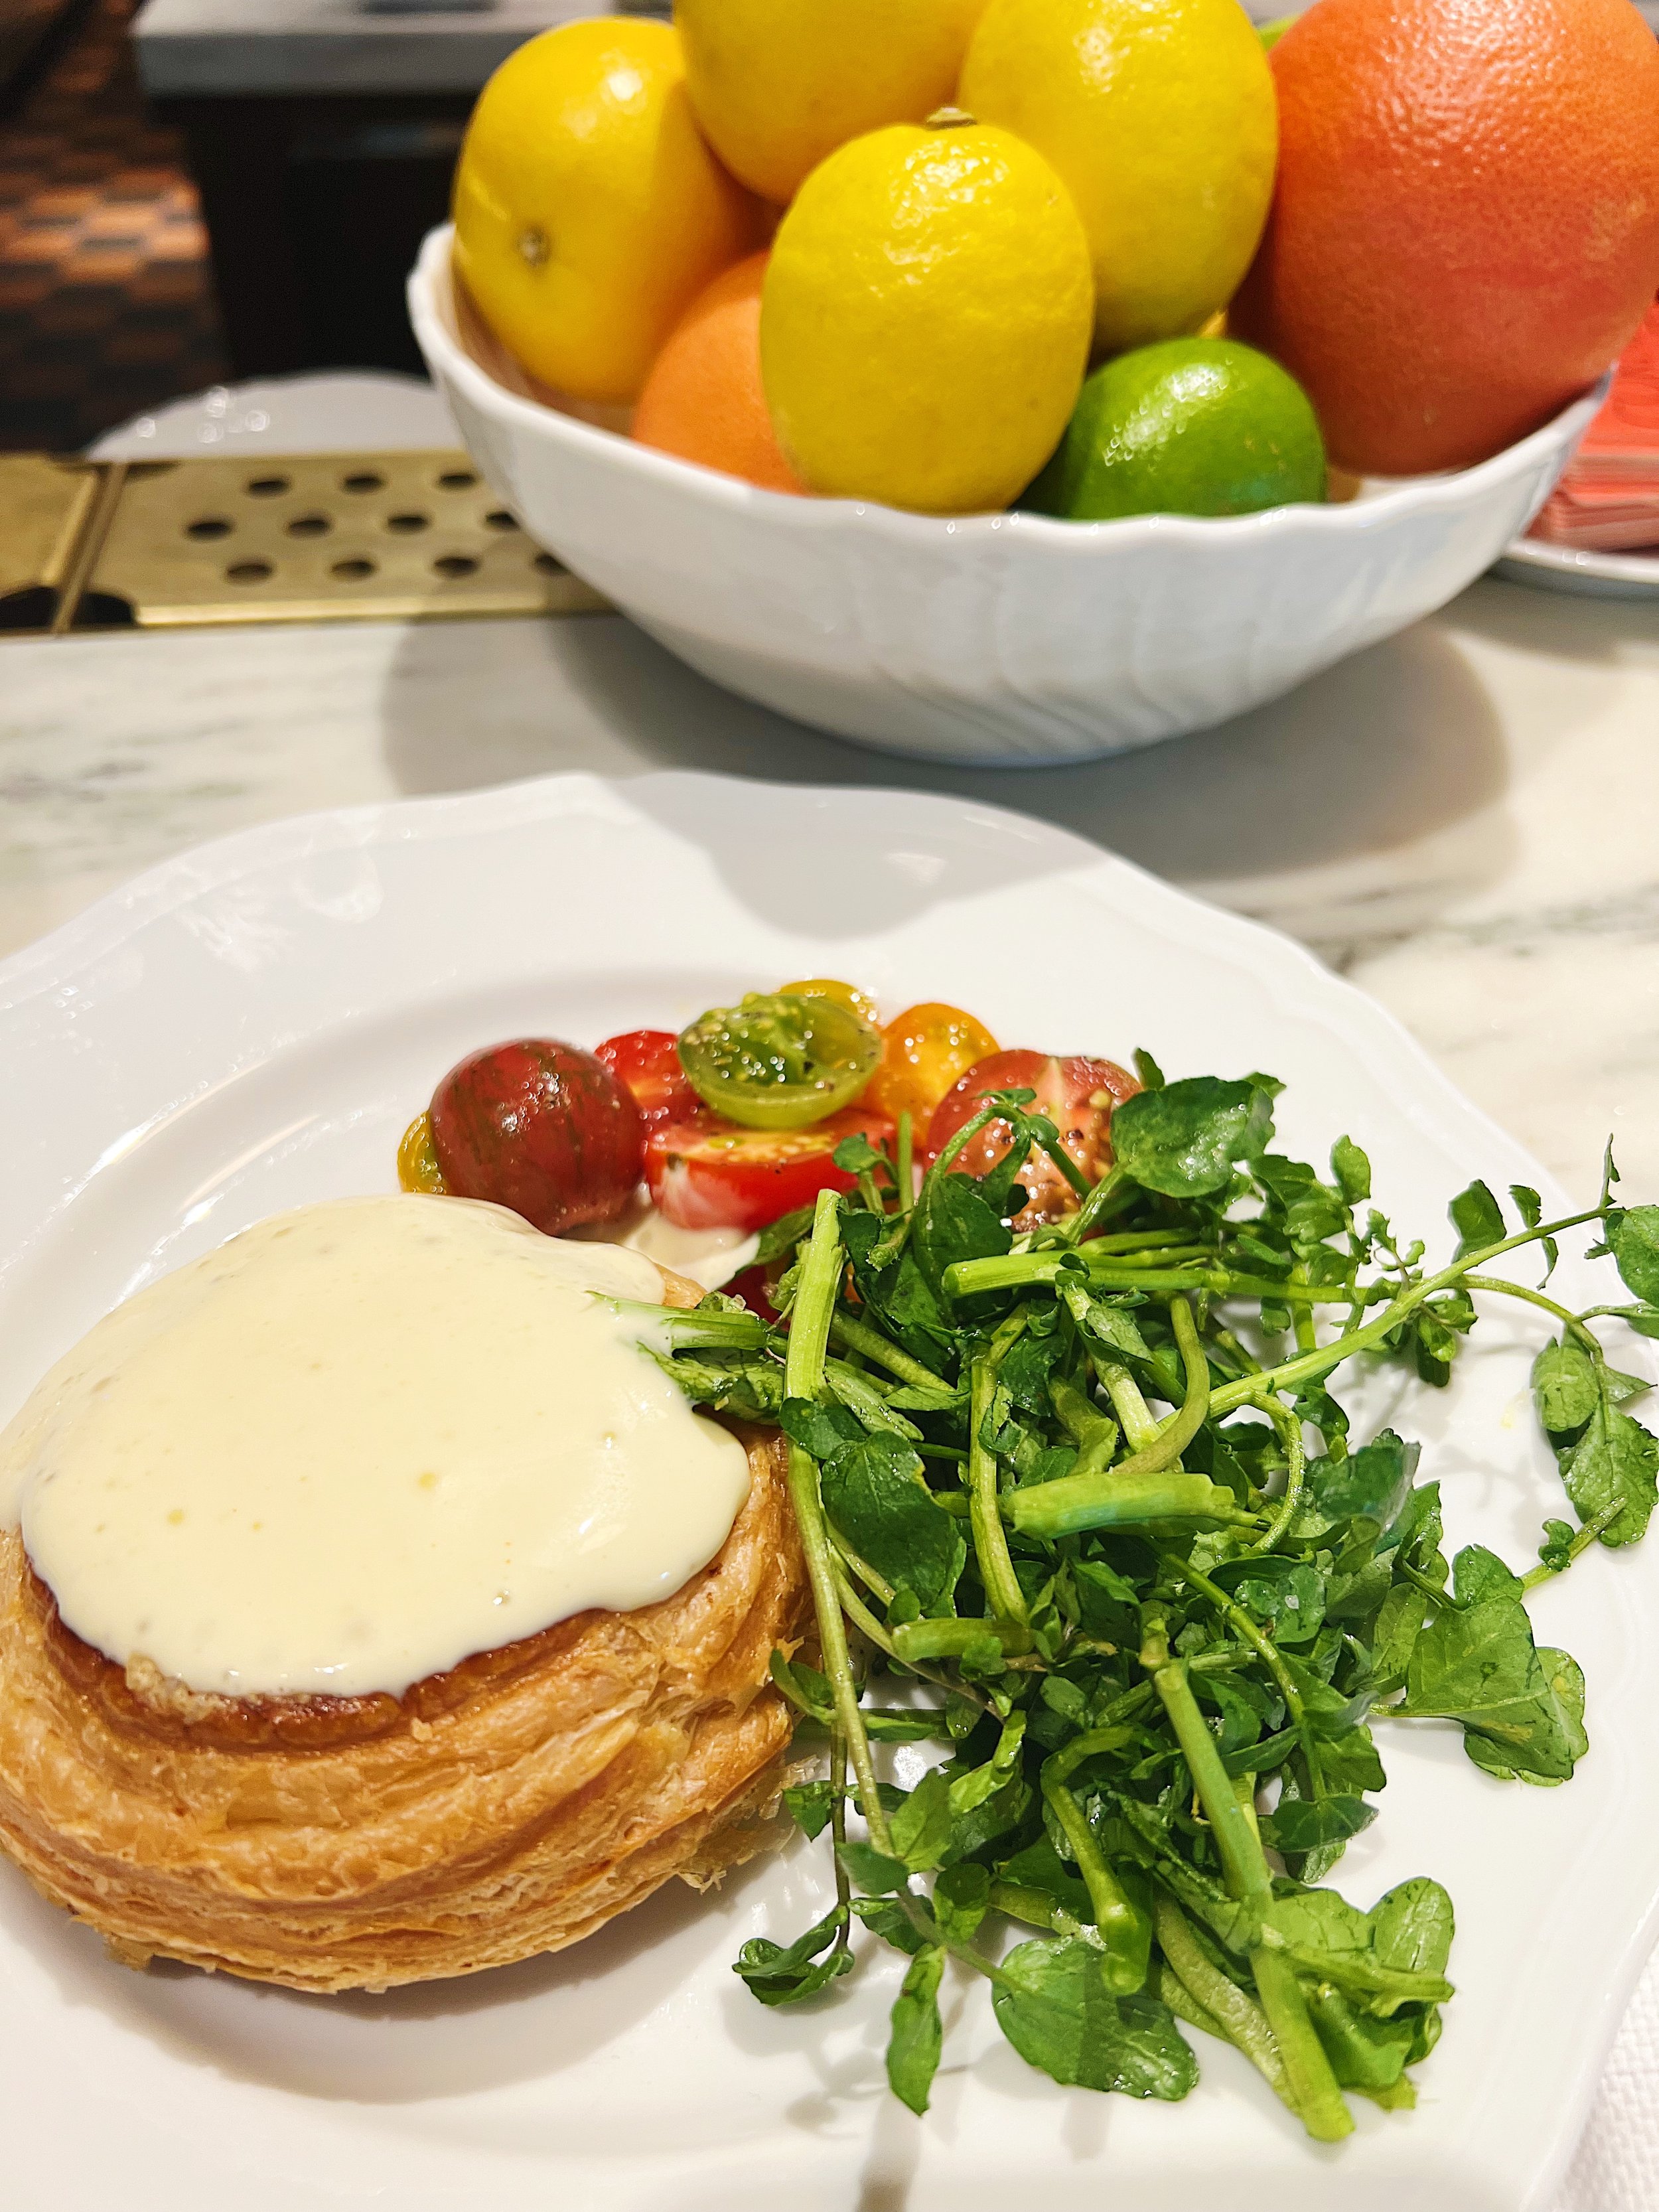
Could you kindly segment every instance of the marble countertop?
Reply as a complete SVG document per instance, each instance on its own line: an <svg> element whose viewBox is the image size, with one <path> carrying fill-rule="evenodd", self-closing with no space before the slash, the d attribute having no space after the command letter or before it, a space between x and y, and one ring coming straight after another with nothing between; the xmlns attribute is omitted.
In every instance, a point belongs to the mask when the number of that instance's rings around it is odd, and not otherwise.
<svg viewBox="0 0 1659 2212"><path fill-rule="evenodd" d="M1652 603L1566 599L1488 580L1437 617L1225 728L1091 767L1042 772L950 772L888 759L801 728L715 690L618 619L233 630L0 643L0 956L64 921L124 878L194 843L293 811L488 785L562 769L623 776L672 766L772 780L940 787L1056 820L1186 887L1295 935L1389 1006L1461 1085L1580 1194L1592 1194L1609 1130L1632 1188L1659 1188L1659 623ZM1636 2212L1659 2203L1659 1967L1633 2003L1570 2178L1549 2212Z"/></svg>
<svg viewBox="0 0 1659 2212"><path fill-rule="evenodd" d="M1224 728L1079 769L964 772L894 760L805 730L714 690L617 618L176 633L0 644L0 952L38 935L126 877L194 842L293 811L582 769L622 776L667 765L784 781L934 785L1049 817L1206 896L1285 929L1388 1004L1460 1085L1577 1192L1591 1191L1609 1130L1632 1184L1659 1188L1659 623L1652 602L1575 599L1488 580L1431 620Z"/></svg>

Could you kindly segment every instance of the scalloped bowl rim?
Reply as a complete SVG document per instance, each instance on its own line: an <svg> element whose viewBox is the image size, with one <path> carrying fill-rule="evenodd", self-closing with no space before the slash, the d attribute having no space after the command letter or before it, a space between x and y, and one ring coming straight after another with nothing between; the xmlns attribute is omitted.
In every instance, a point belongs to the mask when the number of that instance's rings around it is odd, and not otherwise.
<svg viewBox="0 0 1659 2212"><path fill-rule="evenodd" d="M1101 558L1158 539L1212 545L1221 539L1261 541L1298 529L1334 537L1379 525L1408 511L1455 509L1540 464L1552 450L1576 441L1600 410L1610 387L1613 371L1528 436L1468 469L1392 481L1389 489L1357 501L1328 504L1297 503L1239 516L1212 518L1160 514L1090 523L1070 522L1017 510L950 517L920 514L872 501L801 496L773 491L668 454L507 390L475 360L452 333L439 301L453 283L451 223L428 233L408 282L409 309L418 342L479 407L516 427L592 453L645 481L685 492L739 513L760 511L770 526L802 533L860 533L877 527L896 539L936 546L953 538L965 548L995 537Z"/></svg>

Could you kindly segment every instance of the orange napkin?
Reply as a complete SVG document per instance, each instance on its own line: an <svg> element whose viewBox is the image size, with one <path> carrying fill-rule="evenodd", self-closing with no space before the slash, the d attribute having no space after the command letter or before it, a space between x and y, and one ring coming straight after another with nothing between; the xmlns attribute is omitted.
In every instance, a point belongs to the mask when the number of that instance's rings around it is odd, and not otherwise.
<svg viewBox="0 0 1659 2212"><path fill-rule="evenodd" d="M1531 527L1532 537L1572 547L1614 552L1659 547L1659 301L1656 303L1620 363L1609 399L1592 424L1563 479Z"/></svg>

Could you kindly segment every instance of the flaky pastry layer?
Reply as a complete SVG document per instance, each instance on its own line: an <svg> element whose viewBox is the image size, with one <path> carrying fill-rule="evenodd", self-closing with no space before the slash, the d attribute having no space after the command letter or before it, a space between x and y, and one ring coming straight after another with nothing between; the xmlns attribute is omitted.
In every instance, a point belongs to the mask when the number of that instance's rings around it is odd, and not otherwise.
<svg viewBox="0 0 1659 2212"><path fill-rule="evenodd" d="M157 1955L312 1991L371 1989L473 1972L571 1944L677 1875L700 1886L763 1847L791 1717L768 1675L771 1650L799 1639L806 1589L778 1437L745 1431L751 1474L750 1495L716 1559L669 1600L629 1613L590 1612L413 1686L404 1697L234 1698L194 1693L139 1662L122 1669L66 1629L15 1531L0 1532L0 1844L43 1894L101 1932L117 1957L137 1966Z"/></svg>

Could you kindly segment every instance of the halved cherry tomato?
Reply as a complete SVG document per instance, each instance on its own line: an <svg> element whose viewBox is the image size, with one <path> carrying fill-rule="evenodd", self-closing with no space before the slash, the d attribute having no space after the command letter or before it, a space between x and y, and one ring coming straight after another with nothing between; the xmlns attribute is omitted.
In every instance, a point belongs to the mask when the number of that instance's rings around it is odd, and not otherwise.
<svg viewBox="0 0 1659 2212"><path fill-rule="evenodd" d="M643 1028L610 1037L594 1048L594 1054L630 1093L638 1107L647 1131L676 1121L695 1119L702 1106L680 1064L676 1033Z"/></svg>
<svg viewBox="0 0 1659 2212"><path fill-rule="evenodd" d="M1109 1061L1082 1056L1057 1058L1031 1051L1006 1051L993 1054L968 1071L945 1096L933 1115L927 1134L927 1158L935 1160L953 1136L980 1110L985 1094L1021 1088L1036 1091L1033 1110L1046 1114L1057 1127L1061 1144L1091 1182L1097 1182L1112 1163L1109 1127L1112 1108L1138 1092L1140 1085L1127 1071ZM1078 1199L1065 1177L1048 1156L1034 1150L1019 1173L1028 1201L1015 1224L1021 1231L1058 1219L1077 1209ZM954 1164L963 1172L982 1176L1007 1152L1012 1133L1006 1121L996 1121L971 1139Z"/></svg>
<svg viewBox="0 0 1659 2212"><path fill-rule="evenodd" d="M618 1214L636 1189L642 1167L644 1132L638 1108L628 1091L592 1053L561 1041L525 1038L471 1054L443 1078L434 1094L429 1113L433 1151L445 1187L453 1194L504 1205L549 1234Z"/></svg>
<svg viewBox="0 0 1659 2212"><path fill-rule="evenodd" d="M749 994L737 1006L710 1009L682 1031L678 1042L681 1065L697 1095L714 1111L745 1127L772 1131L803 1128L850 1105L863 1091L881 1055L880 1035L858 1015L829 997Z"/></svg>
<svg viewBox="0 0 1659 2212"><path fill-rule="evenodd" d="M909 1111L919 1144L925 1139L933 1109L957 1080L975 1065L1000 1050L995 1038L975 1017L945 1002L925 1002L908 1008L883 1029L883 1057L861 1102L896 1120L902 1111Z"/></svg>
<svg viewBox="0 0 1659 2212"><path fill-rule="evenodd" d="M652 1200L667 1220L686 1229L738 1228L754 1231L799 1206L811 1204L821 1189L848 1190L855 1178L836 1166L832 1156L836 1146L850 1135L863 1135L877 1146L890 1143L894 1129L884 1115L850 1108L805 1128L763 1131L709 1117L654 1130L647 1143L645 1171Z"/></svg>
<svg viewBox="0 0 1659 2212"><path fill-rule="evenodd" d="M396 1160L400 1187L408 1193L425 1194L447 1194L447 1188L438 1164L433 1142L429 1115L423 1112L410 1123L400 1140Z"/></svg>
<svg viewBox="0 0 1659 2212"><path fill-rule="evenodd" d="M787 982L779 987L780 994L810 999L827 999L848 1010L871 1027L879 1028L877 1001L861 988L840 979L817 977Z"/></svg>

